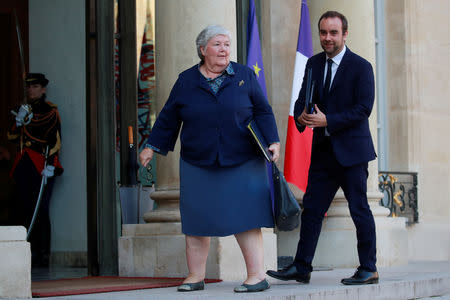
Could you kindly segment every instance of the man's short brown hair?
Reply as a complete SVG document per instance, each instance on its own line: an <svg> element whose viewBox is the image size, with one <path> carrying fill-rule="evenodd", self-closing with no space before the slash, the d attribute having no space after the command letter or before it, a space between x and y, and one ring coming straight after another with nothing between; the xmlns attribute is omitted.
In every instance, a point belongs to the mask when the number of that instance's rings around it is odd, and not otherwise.
<svg viewBox="0 0 450 300"><path fill-rule="evenodd" d="M336 17L340 19L342 23L342 33L343 33L347 32L348 28L348 23L346 17L342 14L336 11L326 11L320 18L318 24L319 32L320 30L320 23L322 19L331 18L336 18Z"/></svg>

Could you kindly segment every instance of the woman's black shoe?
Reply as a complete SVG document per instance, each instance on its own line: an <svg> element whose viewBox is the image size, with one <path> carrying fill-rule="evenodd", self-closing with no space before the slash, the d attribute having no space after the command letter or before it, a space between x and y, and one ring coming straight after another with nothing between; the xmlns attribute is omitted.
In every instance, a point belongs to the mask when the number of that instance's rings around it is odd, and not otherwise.
<svg viewBox="0 0 450 300"><path fill-rule="evenodd" d="M185 283L178 286L177 291L182 292L187 292L191 291L204 290L204 286L205 284L203 280L202 281L194 283Z"/></svg>
<svg viewBox="0 0 450 300"><path fill-rule="evenodd" d="M253 285L247 284L243 284L234 288L234 292L238 293L251 292L258 292L266 290L270 288L270 286L267 280L265 279Z"/></svg>

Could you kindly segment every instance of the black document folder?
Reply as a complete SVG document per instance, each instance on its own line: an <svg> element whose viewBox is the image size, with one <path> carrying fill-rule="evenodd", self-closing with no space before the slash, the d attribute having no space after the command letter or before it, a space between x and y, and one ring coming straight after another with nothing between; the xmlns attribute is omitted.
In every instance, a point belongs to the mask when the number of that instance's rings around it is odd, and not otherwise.
<svg viewBox="0 0 450 300"><path fill-rule="evenodd" d="M306 70L307 74L306 92L305 107L307 113L310 114L314 113L315 110L314 106L315 104L313 100L314 92L315 81L312 80L312 70L311 68Z"/></svg>
<svg viewBox="0 0 450 300"><path fill-rule="evenodd" d="M250 131L262 153L267 161L270 162L272 161L272 155L268 148L269 146L267 142L265 141L264 137L261 132L254 120L253 120L248 123L247 127Z"/></svg>

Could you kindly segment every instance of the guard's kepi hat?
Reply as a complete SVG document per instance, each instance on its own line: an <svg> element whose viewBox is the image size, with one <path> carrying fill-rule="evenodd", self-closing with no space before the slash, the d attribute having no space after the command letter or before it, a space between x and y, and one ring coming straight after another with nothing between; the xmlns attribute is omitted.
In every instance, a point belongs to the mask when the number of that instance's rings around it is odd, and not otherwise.
<svg viewBox="0 0 450 300"><path fill-rule="evenodd" d="M44 74L38 73L28 73L26 77L26 84L29 85L35 84L39 84L43 87L46 87L49 81L46 79Z"/></svg>

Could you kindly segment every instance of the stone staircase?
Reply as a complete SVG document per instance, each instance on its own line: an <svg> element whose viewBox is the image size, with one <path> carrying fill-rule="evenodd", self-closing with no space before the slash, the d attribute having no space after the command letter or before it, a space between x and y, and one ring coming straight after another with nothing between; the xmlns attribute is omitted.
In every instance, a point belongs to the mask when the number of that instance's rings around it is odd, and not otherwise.
<svg viewBox="0 0 450 300"><path fill-rule="evenodd" d="M116 300L120 299L131 300L145 299L156 300L192 300L196 299L227 300L237 299L256 300L311 300L315 299L326 300L338 300L407 299L427 299L446 300L450 299L450 260L441 262L413 262L400 266L379 268L380 283L375 285L355 286L345 286L339 283L341 278L353 275L354 269L335 269L327 271L319 271L313 272L310 285L300 285L295 282L285 282L273 279L269 279L272 287L268 290L260 293L238 294L233 292L233 288L241 283L234 281L226 281L206 285L205 290L188 293L178 293L175 287L167 288L141 290L122 292L46 298L50 300L74 299L105 300Z"/></svg>

